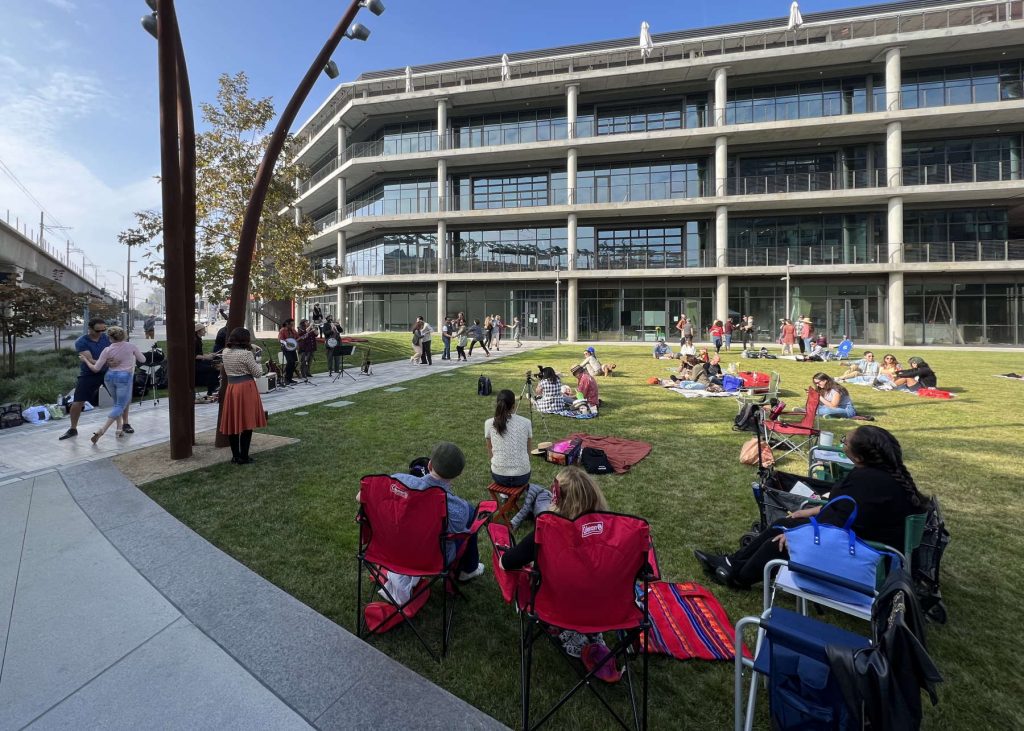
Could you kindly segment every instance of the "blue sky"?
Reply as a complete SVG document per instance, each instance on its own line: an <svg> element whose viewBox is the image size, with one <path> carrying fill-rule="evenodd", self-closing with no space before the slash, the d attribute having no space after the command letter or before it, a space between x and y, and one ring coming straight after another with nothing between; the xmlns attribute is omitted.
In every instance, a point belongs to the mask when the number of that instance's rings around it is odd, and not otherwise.
<svg viewBox="0 0 1024 731"><path fill-rule="evenodd" d="M140 28L139 18L149 11L143 0L0 0L0 158L57 220L72 228L68 233L116 290L121 282L106 269L124 270L124 250L116 242L116 233L132 223L132 210L159 206L159 189L153 179L159 168L155 41ZM388 10L381 18L362 10L359 19L373 31L368 43L344 42L335 56L342 73L339 81L352 80L363 71L636 35L643 20L650 22L652 33L789 15L789 2L686 0L613 1L606 0L385 0ZM213 99L219 73L246 71L253 95L273 97L278 110L283 107L302 74L347 5L346 0L255 1L251 0L176 0L196 104ZM0 174L0 214L38 222L39 208ZM323 101L335 82L322 77L300 115L300 123ZM803 14L861 4L854 0L811 0L800 5ZM49 238L63 240L65 233L52 232Z"/></svg>

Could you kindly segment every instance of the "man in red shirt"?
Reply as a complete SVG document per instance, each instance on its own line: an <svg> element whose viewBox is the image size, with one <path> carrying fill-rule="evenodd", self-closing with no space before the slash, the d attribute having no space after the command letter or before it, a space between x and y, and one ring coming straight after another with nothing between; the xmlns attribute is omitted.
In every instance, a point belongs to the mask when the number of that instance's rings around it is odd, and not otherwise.
<svg viewBox="0 0 1024 731"><path fill-rule="evenodd" d="M577 379L577 390L582 393L592 412L596 413L599 403L599 391L597 382L588 372L586 368L582 365L574 365L570 371Z"/></svg>

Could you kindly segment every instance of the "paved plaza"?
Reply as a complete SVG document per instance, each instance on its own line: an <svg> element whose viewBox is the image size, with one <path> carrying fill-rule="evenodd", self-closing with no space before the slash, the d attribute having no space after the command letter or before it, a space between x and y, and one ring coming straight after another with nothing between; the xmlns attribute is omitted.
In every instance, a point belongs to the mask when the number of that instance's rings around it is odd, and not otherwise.
<svg viewBox="0 0 1024 731"><path fill-rule="evenodd" d="M0 729L143 728L287 729L296 728L502 728L496 721L399 664L238 563L169 515L119 472L109 457L167 440L167 402L134 407L131 420L138 433L119 441L109 434L95 447L89 441L90 428L103 417L102 409L83 415L77 439L57 441L67 420L36 427L28 425L0 433L3 466L0 503ZM401 361L374 366L374 376L332 381L322 374L309 385L269 394L264 402L271 413L325 401L337 402L356 392L393 385L459 367L459 363L436 361L432 368ZM214 427L216 406L197 406L197 431Z"/></svg>

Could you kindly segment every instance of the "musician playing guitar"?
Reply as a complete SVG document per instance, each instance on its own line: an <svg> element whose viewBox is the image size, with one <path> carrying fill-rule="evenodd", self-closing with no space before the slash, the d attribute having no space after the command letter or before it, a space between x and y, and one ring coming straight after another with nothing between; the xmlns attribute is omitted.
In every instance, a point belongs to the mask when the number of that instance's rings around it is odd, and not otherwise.
<svg viewBox="0 0 1024 731"><path fill-rule="evenodd" d="M318 328L307 320L300 321L298 332L299 372L300 377L304 379L308 379L312 377L311 370L311 364L314 357L317 346L317 342Z"/></svg>
<svg viewBox="0 0 1024 731"><path fill-rule="evenodd" d="M295 383L294 376L297 363L297 339L299 334L294 327L294 318L287 318L283 323L278 336L281 346L281 350L284 355L286 363L284 385L291 385Z"/></svg>

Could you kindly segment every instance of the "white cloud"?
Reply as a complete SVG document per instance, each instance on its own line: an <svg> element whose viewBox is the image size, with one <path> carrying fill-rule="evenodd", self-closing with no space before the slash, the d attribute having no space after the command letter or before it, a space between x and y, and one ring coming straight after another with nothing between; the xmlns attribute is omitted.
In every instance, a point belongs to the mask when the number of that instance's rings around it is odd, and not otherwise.
<svg viewBox="0 0 1024 731"><path fill-rule="evenodd" d="M67 12L71 12L77 9L76 4L70 0L43 0L48 4L54 7Z"/></svg>

